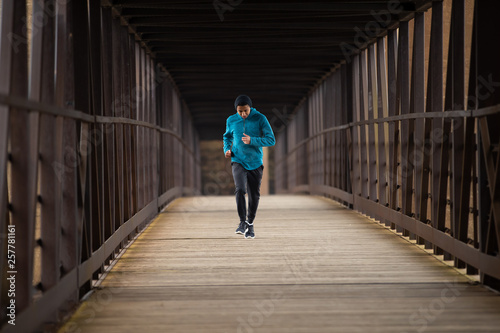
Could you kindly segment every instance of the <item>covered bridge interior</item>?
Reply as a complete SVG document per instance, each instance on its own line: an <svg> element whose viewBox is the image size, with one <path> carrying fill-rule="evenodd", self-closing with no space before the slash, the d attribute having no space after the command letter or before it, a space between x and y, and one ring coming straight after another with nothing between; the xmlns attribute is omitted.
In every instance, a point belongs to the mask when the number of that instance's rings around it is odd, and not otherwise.
<svg viewBox="0 0 500 333"><path fill-rule="evenodd" d="M277 138L269 161L273 193L304 193L328 197L381 222L479 277L482 284L496 288L500 287L500 130L500 24L497 0L286 1L236 0L195 1L139 0L66 1L62 0L0 0L0 148L1 308L3 324L8 327L9 282L8 237L15 237L16 275L16 311L20 330L32 331L44 323L57 321L58 316L82 298L126 245L165 207L178 197L203 195L203 142L222 139L226 118L234 112L233 101L238 94L249 94L256 108L268 117Z"/></svg>

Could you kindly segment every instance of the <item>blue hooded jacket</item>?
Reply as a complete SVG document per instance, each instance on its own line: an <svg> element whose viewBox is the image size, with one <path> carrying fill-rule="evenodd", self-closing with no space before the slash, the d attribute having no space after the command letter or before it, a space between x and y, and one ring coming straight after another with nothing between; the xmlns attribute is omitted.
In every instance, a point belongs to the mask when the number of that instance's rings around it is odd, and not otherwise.
<svg viewBox="0 0 500 333"><path fill-rule="evenodd" d="M238 113L232 115L227 119L226 126L226 131L223 136L224 148L224 153L231 149L232 155L232 162L240 163L246 170L253 170L259 168L263 163L263 156L262 147L273 146L275 143L275 137L269 122L265 116L254 108L251 108L249 116L245 119L241 117ZM242 141L243 133L251 137L250 144L246 144Z"/></svg>

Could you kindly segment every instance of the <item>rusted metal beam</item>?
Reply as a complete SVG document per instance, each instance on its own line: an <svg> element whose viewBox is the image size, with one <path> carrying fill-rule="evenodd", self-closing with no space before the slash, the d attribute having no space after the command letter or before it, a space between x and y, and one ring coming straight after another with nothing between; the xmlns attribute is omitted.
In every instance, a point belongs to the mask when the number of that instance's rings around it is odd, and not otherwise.
<svg viewBox="0 0 500 333"><path fill-rule="evenodd" d="M397 74L397 114L404 115L409 114L410 102L410 85L409 52L409 26L408 22L401 22L399 29L398 41ZM401 189L398 194L400 198L400 209L407 215L411 214L411 195L412 191L411 187L412 171L408 162L409 145L408 140L410 137L409 121L402 121L399 125L400 151L399 160L398 158L399 167L398 169ZM402 232L407 236L406 230L397 230Z"/></svg>
<svg viewBox="0 0 500 333"><path fill-rule="evenodd" d="M461 190L459 205L458 237L461 241L466 242L472 241L475 248L479 248L478 244L477 203L477 197L476 164L477 166L476 157L479 151L476 147L477 137L475 134L476 126L476 119L469 117L464 119L464 138L462 180L463 186ZM471 51L470 58L470 67L468 82L468 92L465 103L466 108L470 108L470 101L477 99L476 94L477 88L477 69L475 65L477 60L477 55L475 51L477 39L474 26L472 27L472 38L470 46ZM477 268L467 264L467 274L478 274ZM477 101L473 109L478 109ZM472 234L469 238L470 230L472 228Z"/></svg>
<svg viewBox="0 0 500 333"><path fill-rule="evenodd" d="M434 2L432 9L432 16L431 35L429 57L429 67L427 96L428 106L427 112L442 112L443 110L443 47L443 2ZM439 201L441 174L441 155L443 137L438 135L443 127L443 120L436 118L432 120L432 156L431 172L432 170L431 189L431 222L433 227L439 230L444 230L444 217L440 215L441 209L439 205L443 203ZM434 246L434 252L439 255L442 251Z"/></svg>
<svg viewBox="0 0 500 333"><path fill-rule="evenodd" d="M115 165L115 138L116 124L103 124L103 143L104 165L103 174L104 178L102 195L103 201L103 239L101 239L101 243L110 237L113 233L115 229L115 179L114 175ZM113 107L114 103L112 74L113 64L114 62L112 49L113 43L112 26L113 22L111 9L105 8L101 8L102 22L102 53L103 69L102 73L103 81L103 115L109 117L113 117Z"/></svg>
<svg viewBox="0 0 500 333"><path fill-rule="evenodd" d="M30 159L30 148L29 131L29 115L27 110L19 108L11 108L9 120L11 168L11 182L10 186L11 194L10 200L12 224L16 226L16 270L23 273L16 276L16 307L19 312L26 309L31 302L33 291L33 276L34 232L35 216L30 216L31 208L26 208L26 199L33 195L30 191L34 186L29 183L34 181L26 176L34 173L32 163ZM18 97L28 98L28 60L27 43L21 42L14 46L11 43L8 47L12 53L10 76L2 79L10 81L9 93ZM15 1L13 5L12 20L12 27L6 31L12 31L13 36L27 39L26 30L23 31L24 24L23 19L27 14L25 1Z"/></svg>
<svg viewBox="0 0 500 333"><path fill-rule="evenodd" d="M61 229L56 231L61 233L60 242L60 266L59 270L61 277L65 275L78 265L80 259L79 242L80 232L79 227L81 218L78 207L79 159L77 128L77 122L70 118L65 118L61 121L57 120L57 126L62 126L61 134L56 127L57 135L61 136L61 145L57 147L61 150L61 161L64 165L65 171L61 178L61 192L63 200L61 200L60 225ZM60 7L60 17L65 19L58 21L58 35L57 44L58 60L64 57L65 61L58 62L57 67L55 104L62 108L65 107L70 109L75 107L75 78L69 73L75 73L75 65L74 54L73 36L76 29L74 12L81 13L76 3L70 2ZM75 289L67 300L71 301L67 307L71 308L78 300L79 291ZM88 111L88 93L86 97L87 102L84 110Z"/></svg>
<svg viewBox="0 0 500 333"><path fill-rule="evenodd" d="M7 270L8 259L7 257L8 251L8 242L3 240L7 238L7 227L10 223L8 180L8 173L9 153L8 149L10 130L9 132L10 116L10 109L8 105L0 104L0 232L2 240L2 244L0 248L1 257L0 258L0 268L2 271L2 281L0 281L0 304L2 307L2 315L5 313L7 304L9 301L6 290L10 287L5 275ZM7 34L0 34L0 93L5 94L9 94L10 90L10 83L12 59L12 51L10 41ZM1 26L0 31L12 31L12 27L14 18L14 1L3 1L0 22Z"/></svg>
<svg viewBox="0 0 500 333"><path fill-rule="evenodd" d="M112 67L112 90L113 96L112 113L114 117L122 117L126 118L124 114L126 108L125 107L128 103L125 102L126 95L124 93L123 83L124 63L124 53L122 48L129 46L123 43L122 37L122 30L119 21L113 19L111 30L112 41L111 45L113 62ZM124 139L124 125L115 125L114 131L115 157L114 163L115 167L113 172L115 177L114 181L115 185L115 199L114 204L115 208L114 215L114 229L116 230L124 221L124 211L123 207L124 201L124 170L125 164L123 147Z"/></svg>
<svg viewBox="0 0 500 333"><path fill-rule="evenodd" d="M361 195L365 198L369 198L369 177L368 170L369 166L367 140L367 126L361 125L359 130L360 136L360 157L361 173L360 171L361 179ZM369 120L367 116L368 98L368 90L367 92L368 80L367 67L366 62L367 52L365 49L359 56L359 84L360 108L359 112L360 120Z"/></svg>
<svg viewBox="0 0 500 333"><path fill-rule="evenodd" d="M122 72L123 77L122 88L122 97L121 112L123 117L129 119L131 118L131 112L130 108L132 104L132 95L131 97L132 88L130 82L131 55L128 51L130 48L129 43L131 42L128 32L123 29L119 29L121 30L120 36L121 44L127 52L122 52L123 58L122 68L124 69ZM131 126L127 125L123 125L123 192L128 194L132 193L132 189L131 166L132 162L131 157ZM123 200L123 216L122 221L126 221L133 215L132 210L131 195L124 195Z"/></svg>
<svg viewBox="0 0 500 333"><path fill-rule="evenodd" d="M361 142L360 137L360 127L356 125L352 127L352 159L353 167L352 165L353 177L352 175L353 188L352 190L353 194L358 196L362 194L361 164L360 149ZM353 104L353 121L356 122L361 120L360 112L359 73L359 61L353 61L352 66L352 78Z"/></svg>
<svg viewBox="0 0 500 333"><path fill-rule="evenodd" d="M353 180L351 174L353 161L352 144L352 135L350 130L345 130L341 136L342 140L341 144L343 148L342 158L343 172L342 178L344 187L342 189L352 194ZM353 112L352 99L352 89L341 89L342 93L342 102L341 109L342 115L340 123L335 125L338 125L352 122ZM341 78L340 87L352 87L352 67L349 65L341 68Z"/></svg>
<svg viewBox="0 0 500 333"><path fill-rule="evenodd" d="M55 225L58 221L56 217L56 201L55 191L58 181L53 166L55 159L55 143L53 133L55 133L55 119L52 115L40 114L40 136L39 140L40 168L40 181L41 215L41 238L42 242L41 265L44 268L41 273L41 285L44 290L52 288L59 280L59 267L60 263L59 256L59 229ZM47 24L43 27L42 34L43 47L42 60L42 74L41 95L40 99L41 103L54 104L55 89L54 74L55 70L54 61L50 61L55 57L55 21L52 17L48 17Z"/></svg>
<svg viewBox="0 0 500 333"><path fill-rule="evenodd" d="M410 217L414 214L413 204L414 182L414 163L413 159L415 147L414 146L414 120L411 119L402 121L401 128L401 143L402 141L401 160L402 188L402 212ZM409 26L407 23L406 28L403 24L400 29L400 46L401 44L400 55L402 58L401 67L397 68L402 70L401 83L401 114L415 113L413 102L415 98L415 94L414 90L415 84L416 72L422 68L417 68L415 62L417 49L415 41L413 44L412 64L410 68L410 59L409 55L410 49L410 39L415 37L410 35Z"/></svg>
<svg viewBox="0 0 500 333"><path fill-rule="evenodd" d="M399 115L399 86L397 83L397 57L398 53L397 30L391 30L388 35L387 46L388 68L388 117ZM396 210L398 206L398 175L399 129L399 122L389 122L389 187L389 207Z"/></svg>
<svg viewBox="0 0 500 333"><path fill-rule="evenodd" d="M388 106L388 98L389 94L388 90L387 71L387 61L386 42L388 38L382 38L377 44L377 84L378 88L377 101L377 107L378 109L377 118L383 118L389 115ZM378 199L380 204L384 206L388 205L388 186L387 173L388 169L387 160L387 146L388 142L386 140L386 124L379 124L378 128Z"/></svg>
<svg viewBox="0 0 500 333"><path fill-rule="evenodd" d="M377 118L376 114L378 111L377 105L374 104L377 100L377 85L376 54L376 45L372 45L368 48L367 57L367 102L367 119L371 120ZM371 124L367 126L368 128L368 156L369 184L369 198L377 203L379 201L378 194L378 178L377 173L378 169L377 156L377 146L375 140L375 124Z"/></svg>
<svg viewBox="0 0 500 333"><path fill-rule="evenodd" d="M450 41L451 45L450 50L453 69L453 80L447 84L452 85L453 98L452 96L453 109L460 108L464 108L465 92L465 0L454 0L452 6L451 30ZM452 146L451 166L452 180L451 186L452 214L452 229L454 237L463 241L467 240L467 225L463 225L464 229L460 230L460 201L463 188L471 184L463 184L464 156L464 119L459 118L452 121ZM459 267L463 268L463 263L459 263Z"/></svg>
<svg viewBox="0 0 500 333"><path fill-rule="evenodd" d="M414 157L412 161L415 171L415 183L414 212L417 219L425 222L427 213L428 191L428 162L425 144L426 134L425 123L425 119L419 119L415 121L414 146ZM425 112L425 17L425 13L416 13L414 21L413 65L412 86L413 103L412 108L414 113L420 114Z"/></svg>

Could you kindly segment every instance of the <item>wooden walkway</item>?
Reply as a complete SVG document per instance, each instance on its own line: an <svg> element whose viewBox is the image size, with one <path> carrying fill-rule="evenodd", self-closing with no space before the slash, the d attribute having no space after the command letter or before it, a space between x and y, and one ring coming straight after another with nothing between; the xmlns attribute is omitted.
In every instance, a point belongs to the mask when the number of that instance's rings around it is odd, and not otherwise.
<svg viewBox="0 0 500 333"><path fill-rule="evenodd" d="M309 196L266 196L261 198L261 203L255 224L256 238L251 241L233 233L238 223L234 197L203 197L178 199L169 206L129 248L101 284L100 289L85 302L59 332L365 332L500 332L500 296L481 286L475 285L458 271L380 225L327 199Z"/></svg>

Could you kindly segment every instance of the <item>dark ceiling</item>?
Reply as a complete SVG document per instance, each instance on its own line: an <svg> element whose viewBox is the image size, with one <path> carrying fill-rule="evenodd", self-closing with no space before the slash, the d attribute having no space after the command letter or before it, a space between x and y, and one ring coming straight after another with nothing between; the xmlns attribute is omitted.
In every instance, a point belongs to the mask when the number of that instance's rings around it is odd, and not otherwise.
<svg viewBox="0 0 500 333"><path fill-rule="evenodd" d="M273 108L283 112L284 107L290 114L315 84L345 58L340 45L355 47L367 39L363 36L373 37L374 32L381 32L395 23L410 16L430 1L384 1L380 0L350 1L326 1L212 0L205 1L131 0L113 0L112 5L143 40L154 56L170 72L191 112L195 126L203 139L220 139L225 129L225 119L234 112L233 101L238 94L248 94L252 99L255 107L269 117L273 116Z"/></svg>

